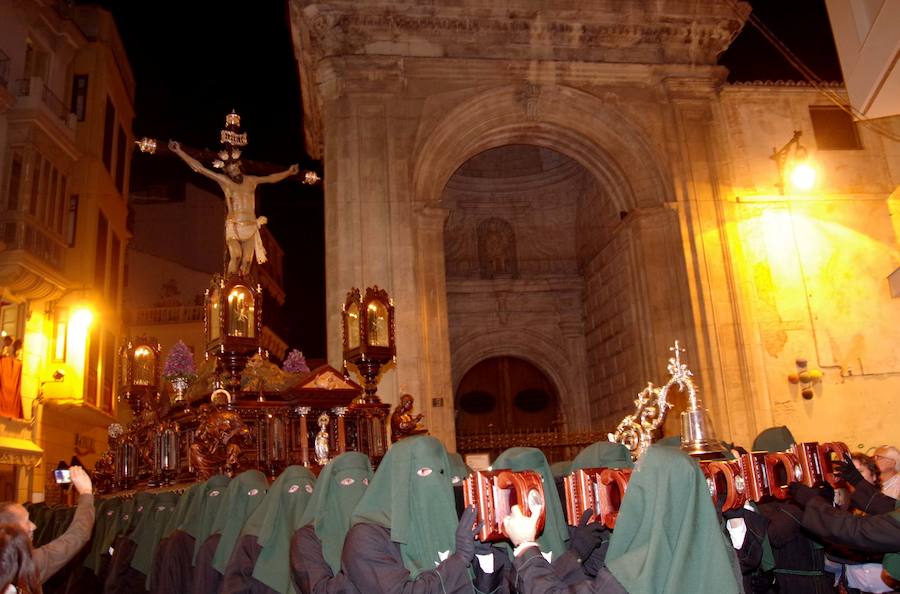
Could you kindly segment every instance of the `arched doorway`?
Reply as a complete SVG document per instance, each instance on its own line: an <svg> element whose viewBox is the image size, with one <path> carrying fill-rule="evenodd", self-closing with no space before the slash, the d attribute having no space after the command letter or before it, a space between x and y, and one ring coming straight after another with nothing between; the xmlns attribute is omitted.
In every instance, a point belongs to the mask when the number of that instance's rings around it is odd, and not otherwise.
<svg viewBox="0 0 900 594"><path fill-rule="evenodd" d="M510 430L527 431L544 430L559 423L559 403L557 391L551 380L539 369L528 361L514 357L500 356L481 361L467 372L457 388L455 397L458 444L460 436Z"/></svg>

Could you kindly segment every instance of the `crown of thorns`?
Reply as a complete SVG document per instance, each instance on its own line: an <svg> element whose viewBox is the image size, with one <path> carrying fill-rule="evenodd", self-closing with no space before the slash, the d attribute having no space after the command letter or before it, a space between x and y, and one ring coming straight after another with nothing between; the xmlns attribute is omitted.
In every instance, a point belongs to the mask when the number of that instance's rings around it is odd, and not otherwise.
<svg viewBox="0 0 900 594"><path fill-rule="evenodd" d="M246 146L247 142L247 134L241 131L240 124L240 115L233 111L225 116L225 128L220 131L220 143L224 145L223 149L218 152L217 157L212 164L215 169L223 169L229 164L240 161L242 152L240 147Z"/></svg>

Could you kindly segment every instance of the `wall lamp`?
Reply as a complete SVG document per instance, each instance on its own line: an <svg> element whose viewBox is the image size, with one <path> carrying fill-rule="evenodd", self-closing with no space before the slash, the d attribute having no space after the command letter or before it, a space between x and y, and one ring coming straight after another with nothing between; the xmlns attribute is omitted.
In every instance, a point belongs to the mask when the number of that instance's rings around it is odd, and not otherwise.
<svg viewBox="0 0 900 594"><path fill-rule="evenodd" d="M777 186L782 196L784 193L786 180L790 182L791 186L802 191L808 191L815 185L817 172L810 159L806 147L800 143L801 131L795 130L791 139L779 149L774 149L770 157L776 164L778 171Z"/></svg>

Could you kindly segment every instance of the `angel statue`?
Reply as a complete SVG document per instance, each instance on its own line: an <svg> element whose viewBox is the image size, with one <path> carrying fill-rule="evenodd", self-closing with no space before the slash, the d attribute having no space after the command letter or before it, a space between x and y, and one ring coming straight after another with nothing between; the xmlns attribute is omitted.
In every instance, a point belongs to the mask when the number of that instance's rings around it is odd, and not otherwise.
<svg viewBox="0 0 900 594"><path fill-rule="evenodd" d="M229 253L227 272L229 276L238 272L243 276L249 272L253 254L260 265L266 261L266 254L258 229L268 221L264 216L257 217L255 211L255 195L257 185L267 183L276 183L299 173L299 167L296 163L283 171L264 176L247 175L243 171L241 159L241 149L246 143L246 133L240 132L240 116L233 112L226 116L226 127L221 132L222 149L213 163L213 169L220 169L223 174L204 167L202 163L185 152L178 141L170 140L167 148L186 162L192 170L218 183L224 193L227 211L225 222L225 238Z"/></svg>

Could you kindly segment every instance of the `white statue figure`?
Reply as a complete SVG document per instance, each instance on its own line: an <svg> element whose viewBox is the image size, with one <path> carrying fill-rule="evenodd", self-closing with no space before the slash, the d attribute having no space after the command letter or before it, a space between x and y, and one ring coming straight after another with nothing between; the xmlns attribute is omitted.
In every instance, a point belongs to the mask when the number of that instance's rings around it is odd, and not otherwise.
<svg viewBox="0 0 900 594"><path fill-rule="evenodd" d="M228 275L239 272L244 275L249 272L252 257L255 252L257 262L261 264L266 261L266 255L258 229L268 221L264 216L257 217L255 211L255 191L258 184L279 182L299 172L299 166L294 164L284 171L266 176L245 175L242 170L240 159L240 152L229 146L228 159L219 161L224 174L207 169L197 160L186 153L177 141L169 141L168 148L187 163L192 170L217 182L220 186L225 196L227 211L225 222L225 238L229 252Z"/></svg>
<svg viewBox="0 0 900 594"><path fill-rule="evenodd" d="M329 435L327 431L327 427L330 419L326 413L322 413L318 418L317 422L319 429L314 441L314 450L317 462L320 466L324 466L329 460Z"/></svg>

